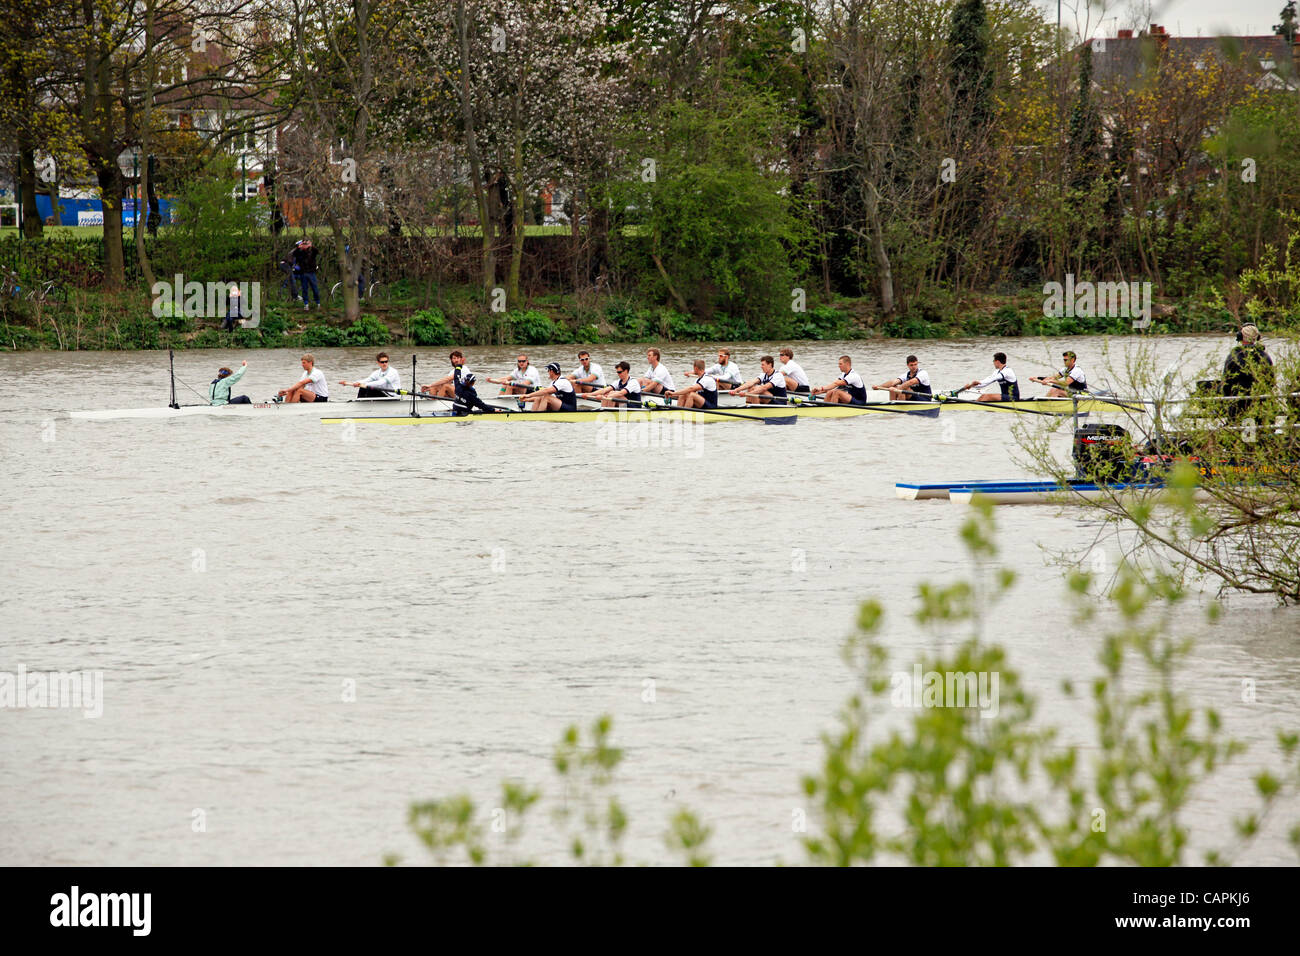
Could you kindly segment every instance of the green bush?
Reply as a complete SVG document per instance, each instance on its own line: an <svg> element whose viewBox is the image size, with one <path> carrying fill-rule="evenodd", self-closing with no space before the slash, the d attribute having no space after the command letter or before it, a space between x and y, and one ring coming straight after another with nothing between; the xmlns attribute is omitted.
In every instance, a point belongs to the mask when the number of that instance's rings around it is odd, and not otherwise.
<svg viewBox="0 0 1300 956"><path fill-rule="evenodd" d="M917 317L908 315L895 318L885 323L882 329L885 337L907 339L934 339L946 337L946 330L940 325L929 322Z"/></svg>
<svg viewBox="0 0 1300 956"><path fill-rule="evenodd" d="M345 345L352 346L364 346L368 347L388 345L393 337L386 324L374 315L364 314L345 331Z"/></svg>
<svg viewBox="0 0 1300 956"><path fill-rule="evenodd" d="M752 331L748 323L742 318L719 312L714 315L712 324L716 331L716 338L720 341L740 341L751 340L753 336Z"/></svg>
<svg viewBox="0 0 1300 956"><path fill-rule="evenodd" d="M53 332L39 331L23 326L10 325L6 323L0 326L0 350L10 350L17 351L54 348L58 345Z"/></svg>
<svg viewBox="0 0 1300 956"><path fill-rule="evenodd" d="M306 347L313 349L347 346L347 332L343 329L328 324L324 322L316 322L307 326L303 335L303 340Z"/></svg>
<svg viewBox="0 0 1300 956"><path fill-rule="evenodd" d="M440 309L434 308L415 312L409 323L409 337L416 346L444 346L452 343L452 336L444 314Z"/></svg>
<svg viewBox="0 0 1300 956"><path fill-rule="evenodd" d="M622 341L640 341L646 339L647 324L645 315L636 309L632 303L625 301L612 301L605 308L606 321L616 330L616 337Z"/></svg>
<svg viewBox="0 0 1300 956"><path fill-rule="evenodd" d="M510 321L513 338L518 343L530 345L541 345L564 342L568 339L564 330L556 325L550 317L536 310L510 312Z"/></svg>
<svg viewBox="0 0 1300 956"><path fill-rule="evenodd" d="M188 343L188 348L216 348L224 346L223 334L218 328L208 327L200 330Z"/></svg>
<svg viewBox="0 0 1300 956"><path fill-rule="evenodd" d="M170 310L164 310L164 314L158 317L158 324L161 328L170 332L188 332L193 331L194 327L193 319L185 315L182 310L178 308L173 304Z"/></svg>
<svg viewBox="0 0 1300 956"><path fill-rule="evenodd" d="M718 336L718 330L714 325L696 322L692 317L681 314L675 311L670 311L666 313L667 338L671 340L688 340L692 341L709 340L716 340Z"/></svg>
<svg viewBox="0 0 1300 956"><path fill-rule="evenodd" d="M994 312L991 335L1017 336L1021 334L1025 323L1024 318L1016 307L1009 305L1004 305Z"/></svg>
<svg viewBox="0 0 1300 956"><path fill-rule="evenodd" d="M150 314L127 317L119 322L117 328L117 337L121 349L155 349L159 347L159 325L157 320Z"/></svg>
<svg viewBox="0 0 1300 956"><path fill-rule="evenodd" d="M820 306L806 313L796 314L792 331L794 338L820 340L842 339L849 336L849 320L846 314L831 306Z"/></svg>
<svg viewBox="0 0 1300 956"><path fill-rule="evenodd" d="M273 311L268 310L261 316L259 326L257 330L260 334L263 345L269 347L279 347L288 328L288 324L281 309Z"/></svg>

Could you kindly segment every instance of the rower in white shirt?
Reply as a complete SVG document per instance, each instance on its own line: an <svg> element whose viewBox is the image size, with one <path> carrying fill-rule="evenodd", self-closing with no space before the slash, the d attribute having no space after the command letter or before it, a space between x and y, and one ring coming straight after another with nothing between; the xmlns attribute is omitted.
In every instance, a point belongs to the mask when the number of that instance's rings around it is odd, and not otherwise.
<svg viewBox="0 0 1300 956"><path fill-rule="evenodd" d="M718 408L717 400L719 389L717 380L707 372L704 360L695 360L694 365L695 382L673 392L672 396L675 400L677 405L683 408Z"/></svg>
<svg viewBox="0 0 1300 956"><path fill-rule="evenodd" d="M782 361L779 370L786 380L786 387L788 392L798 394L811 394L811 388L810 381L801 366L794 361L794 353L791 348L785 347L780 350L778 354Z"/></svg>
<svg viewBox="0 0 1300 956"><path fill-rule="evenodd" d="M903 400L914 401L932 401L932 391L928 372L920 368L917 356L909 354L906 359L907 371L898 377L873 387L876 390L887 390L891 401Z"/></svg>
<svg viewBox="0 0 1300 956"><path fill-rule="evenodd" d="M646 376L642 377L638 380L643 394L662 394L673 391L674 385L671 374L661 362L661 352L656 348L651 348L646 353L649 366Z"/></svg>
<svg viewBox="0 0 1300 956"><path fill-rule="evenodd" d="M401 386L400 375L396 369L390 367L388 353L382 352L376 356L376 361L379 366L366 380L353 382L340 381L340 385L358 388L357 398L394 398Z"/></svg>
<svg viewBox="0 0 1300 956"><path fill-rule="evenodd" d="M866 405L866 387L860 375L853 370L851 358L847 355L842 355L839 360L840 377L829 385L811 390L813 395L825 395L825 402L859 405Z"/></svg>
<svg viewBox="0 0 1300 956"><path fill-rule="evenodd" d="M505 386L506 394L525 394L542 386L541 378L537 369L531 366L527 355L522 355L517 356L516 367L507 378L496 379L488 378L488 382Z"/></svg>
<svg viewBox="0 0 1300 956"><path fill-rule="evenodd" d="M723 389L728 389L740 387L744 381L740 370L737 364L731 361L731 354L729 349L721 347L718 351L717 363L706 368L704 373L715 379L719 387Z"/></svg>
<svg viewBox="0 0 1300 956"><path fill-rule="evenodd" d="M465 358L461 350L457 349L451 352L449 356L452 369L451 373L421 388L420 391L434 396L452 398L458 396L459 392L458 386L469 372L465 365Z"/></svg>
<svg viewBox="0 0 1300 956"><path fill-rule="evenodd" d="M592 400L599 400L604 407L615 407L638 408L642 407L641 396L641 387L638 380L630 376L630 365L625 361L620 361L615 366L617 378L615 382L587 394L584 398Z"/></svg>
<svg viewBox="0 0 1300 956"><path fill-rule="evenodd" d="M1085 372L1076 364L1077 358L1075 351L1065 351L1063 355L1064 365L1056 376L1047 376L1031 377L1031 381L1050 386L1046 397L1069 397L1070 392L1080 392L1088 390L1087 377Z"/></svg>
<svg viewBox="0 0 1300 956"><path fill-rule="evenodd" d="M978 396L978 401L985 402L1008 401L1018 401L1020 396L1016 373L1007 364L1007 358L1004 352L996 352L993 356L994 373L983 380L973 380L955 392L974 388L981 389L997 383L1000 393L983 393Z"/></svg>
<svg viewBox="0 0 1300 956"><path fill-rule="evenodd" d="M328 402L328 386L324 373L315 367L313 355L309 353L302 356L301 365L306 376L287 389L280 390L277 394L277 400L287 403L312 402Z"/></svg>
<svg viewBox="0 0 1300 956"><path fill-rule="evenodd" d="M787 404L787 391L784 377L776 368L773 356L767 355L760 359L760 376L737 388L729 390L730 394L745 396L747 404L772 404L783 405Z"/></svg>
<svg viewBox="0 0 1300 956"><path fill-rule="evenodd" d="M579 366L567 378L573 382L578 393L584 393L605 387L606 383L603 376L603 371L600 365L591 361L589 352L584 350L578 353Z"/></svg>

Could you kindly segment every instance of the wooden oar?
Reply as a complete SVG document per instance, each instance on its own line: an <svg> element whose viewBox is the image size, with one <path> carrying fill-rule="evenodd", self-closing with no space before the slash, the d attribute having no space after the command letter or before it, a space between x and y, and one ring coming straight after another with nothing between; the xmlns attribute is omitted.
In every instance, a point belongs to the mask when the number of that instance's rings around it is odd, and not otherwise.
<svg viewBox="0 0 1300 956"><path fill-rule="evenodd" d="M935 397L943 404L956 404L980 406L997 410L997 406L1003 404L1001 401L987 402L956 398L956 394L967 389L956 389L946 394L940 393ZM1141 408L1143 402L1101 396L1084 392L1076 396L1081 400L1102 402L1126 409ZM1014 412L1059 417L1062 413L1039 411L1029 408L1015 408ZM1023 402L1044 401L1070 401L1073 396L1031 399L1008 400ZM1080 412L1081 416L1088 412Z"/></svg>
<svg viewBox="0 0 1300 956"><path fill-rule="evenodd" d="M929 417L938 417L940 409L937 403L932 403L934 408L908 408L890 407L888 403L877 402L860 405L827 402L815 396L805 393L796 393L787 397L796 404L805 404L819 407L836 408L860 408L867 407L877 412L884 412L897 414L918 415Z"/></svg>
<svg viewBox="0 0 1300 956"><path fill-rule="evenodd" d="M951 393L947 396L940 394L936 396L938 402L942 404L951 404L977 406L996 411L996 406L1001 405L1002 401L992 402L983 402L976 400L961 399L953 397ZM1056 418L1062 417L1060 413L1021 408L1015 408L1013 412L1048 416Z"/></svg>
<svg viewBox="0 0 1300 956"><path fill-rule="evenodd" d="M704 414L735 418L758 422L764 424L784 425L797 424L798 420L798 415L764 417L709 408L695 408L687 409L680 406L659 406L651 405L647 406L643 404L641 409L652 412L659 409L668 411L689 412L699 412ZM611 399L616 403L625 405L634 400L625 399Z"/></svg>
<svg viewBox="0 0 1300 956"><path fill-rule="evenodd" d="M435 396L421 392L401 389L397 389L396 394L403 396L408 396L424 400L437 400L451 402L457 401L455 397Z"/></svg>

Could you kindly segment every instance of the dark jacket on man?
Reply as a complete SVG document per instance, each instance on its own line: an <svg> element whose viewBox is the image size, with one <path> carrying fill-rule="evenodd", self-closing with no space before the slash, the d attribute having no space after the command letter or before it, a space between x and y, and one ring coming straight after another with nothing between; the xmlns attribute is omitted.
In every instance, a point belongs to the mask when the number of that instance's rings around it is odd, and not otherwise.
<svg viewBox="0 0 1300 956"><path fill-rule="evenodd" d="M315 274L317 270L317 251L314 246L309 248L299 246L293 250L291 257L295 270L304 274Z"/></svg>
<svg viewBox="0 0 1300 956"><path fill-rule="evenodd" d="M1245 396L1260 391L1272 391L1275 386L1275 372L1273 360L1262 343L1256 342L1249 345L1239 344L1233 347L1225 361L1223 378L1225 396Z"/></svg>

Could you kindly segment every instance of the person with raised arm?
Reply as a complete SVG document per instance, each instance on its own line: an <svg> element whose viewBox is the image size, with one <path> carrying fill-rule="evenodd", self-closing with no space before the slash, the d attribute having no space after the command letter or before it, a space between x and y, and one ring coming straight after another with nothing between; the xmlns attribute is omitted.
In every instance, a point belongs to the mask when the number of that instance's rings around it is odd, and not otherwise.
<svg viewBox="0 0 1300 956"><path fill-rule="evenodd" d="M219 371L216 378L211 382L209 399L211 405L216 406L231 404L250 404L251 400L245 395L231 396L230 392L233 385L241 379L247 370L247 361L242 361L239 369L233 371L227 367L222 367Z"/></svg>

